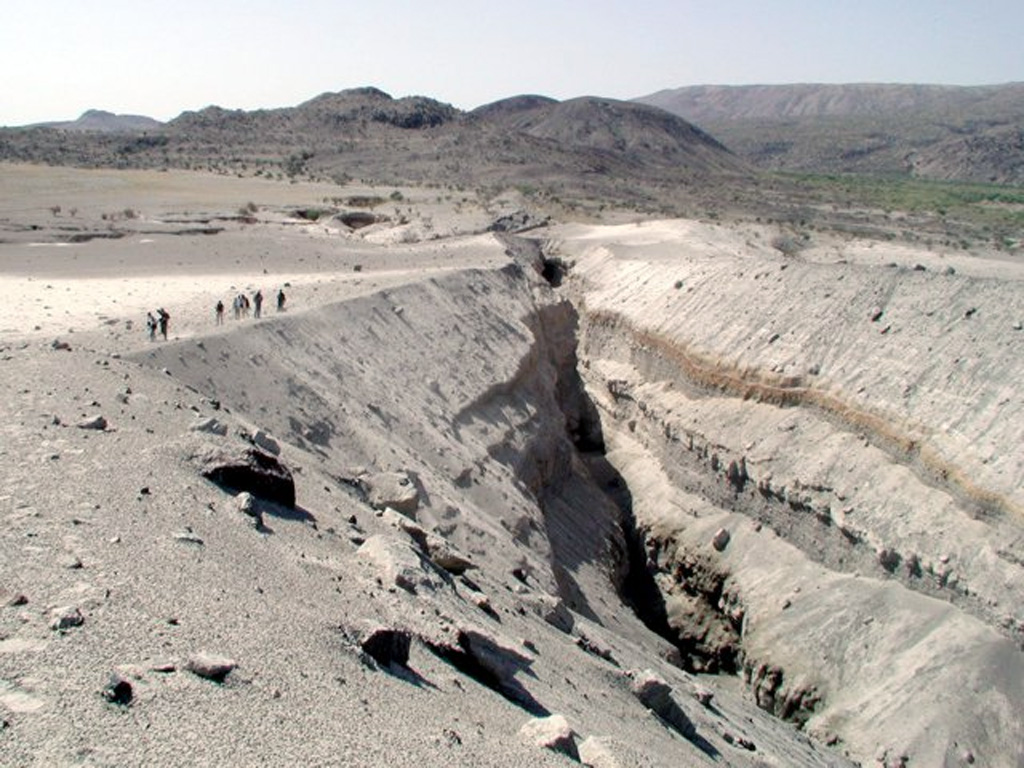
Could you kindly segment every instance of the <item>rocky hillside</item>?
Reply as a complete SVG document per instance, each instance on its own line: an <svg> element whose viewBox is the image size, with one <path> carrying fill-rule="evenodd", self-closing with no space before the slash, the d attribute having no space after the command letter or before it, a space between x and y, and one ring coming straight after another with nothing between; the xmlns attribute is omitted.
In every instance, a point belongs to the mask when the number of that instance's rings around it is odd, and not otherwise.
<svg viewBox="0 0 1024 768"><path fill-rule="evenodd" d="M211 107L185 114L146 134L73 132L60 128L8 129L0 132L0 158L27 162L109 167L202 169L233 173L343 180L354 178L398 183L404 181L470 186L527 185L556 193L565 189L610 200L616 198L643 199L633 185L687 187L711 175L744 175L748 167L713 139L676 116L652 107L605 99L577 99L563 103L524 97L466 113L427 97L394 98L372 87L322 94L293 108L247 111Z"/></svg>
<svg viewBox="0 0 1024 768"><path fill-rule="evenodd" d="M658 106L690 120L712 133L740 155L765 168L818 172L857 172L911 174L931 178L1018 184L1024 183L1024 163L1020 136L1024 126L1024 83L971 87L916 85L824 85L698 86L665 90L637 99L641 103Z"/></svg>

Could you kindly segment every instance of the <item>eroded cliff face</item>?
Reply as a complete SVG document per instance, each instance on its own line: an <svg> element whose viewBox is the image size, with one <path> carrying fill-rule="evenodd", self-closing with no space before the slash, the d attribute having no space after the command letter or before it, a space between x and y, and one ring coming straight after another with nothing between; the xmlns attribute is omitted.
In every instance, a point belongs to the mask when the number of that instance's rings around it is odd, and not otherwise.
<svg viewBox="0 0 1024 768"><path fill-rule="evenodd" d="M458 271L196 343L170 346L143 356L146 362L225 404L309 456L317 472L344 484L369 472L405 472L420 493L415 525L464 552L511 595L557 595L576 617L574 645L610 665L625 652L689 670L739 675L756 706L863 760L906 755L923 764L957 764L967 753L1000 765L1024 746L1016 711L1024 684L1019 647L1020 615L1017 519L1019 458L1010 450L1018 406L1009 385L1019 363L989 357L1010 342L1000 336L984 347L974 374L957 367L985 328L962 324L1016 312L1002 284L926 270L927 283L912 292L902 280L922 280L916 269L790 261L741 240L712 241L710 231L660 231L638 226L575 239L569 230L555 253L572 268L563 286L552 290L538 242L503 240L510 261L499 269ZM957 300L941 343L933 341L936 309L905 325L933 282L958 280ZM772 736L760 754L786 755L790 764L816 764L817 755ZM503 602L492 591L485 604L500 619ZM972 409L967 387L977 387L979 409ZM965 680L985 695L962 695ZM710 713L706 728L727 727ZM849 307L871 300L866 315Z"/></svg>
<svg viewBox="0 0 1024 768"><path fill-rule="evenodd" d="M959 273L923 253L896 253L894 262L813 253L798 261L716 228L690 224L607 228L606 237L562 238L546 245L557 257L573 263L569 288L580 310L580 368L600 415L608 459L628 484L636 527L687 668L739 671L761 707L797 722L826 741L842 741L863 760L882 753L907 755L924 764L960 764L965 744L999 764L1013 764L1024 742L1014 709L1022 687L1021 504L1021 357L1009 353L1021 340L1013 318L1023 313L1018 280ZM963 695L965 678L985 694Z"/></svg>

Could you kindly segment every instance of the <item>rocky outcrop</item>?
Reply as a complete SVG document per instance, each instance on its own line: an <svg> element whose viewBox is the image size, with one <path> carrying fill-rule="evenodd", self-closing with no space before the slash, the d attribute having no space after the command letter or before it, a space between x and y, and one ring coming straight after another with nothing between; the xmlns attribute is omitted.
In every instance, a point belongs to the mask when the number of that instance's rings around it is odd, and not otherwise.
<svg viewBox="0 0 1024 768"><path fill-rule="evenodd" d="M253 447L232 446L210 448L196 458L202 476L227 489L237 492L246 491L259 498L291 508L295 506L295 486L291 471L275 457Z"/></svg>

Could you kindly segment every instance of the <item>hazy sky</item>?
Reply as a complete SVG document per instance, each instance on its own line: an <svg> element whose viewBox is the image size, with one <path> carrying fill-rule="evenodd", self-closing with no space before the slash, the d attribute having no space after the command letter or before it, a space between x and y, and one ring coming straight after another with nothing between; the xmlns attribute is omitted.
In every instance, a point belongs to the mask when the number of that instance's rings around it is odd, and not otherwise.
<svg viewBox="0 0 1024 768"><path fill-rule="evenodd" d="M323 92L372 84L395 96L426 95L467 109L512 95L535 92L561 99L584 95L630 98L684 85L814 82L914 82L970 85L1024 80L1024 0L580 0L129 0L2 0L0 19L0 126L74 118L89 107L166 119L212 104L245 109L296 105Z"/></svg>

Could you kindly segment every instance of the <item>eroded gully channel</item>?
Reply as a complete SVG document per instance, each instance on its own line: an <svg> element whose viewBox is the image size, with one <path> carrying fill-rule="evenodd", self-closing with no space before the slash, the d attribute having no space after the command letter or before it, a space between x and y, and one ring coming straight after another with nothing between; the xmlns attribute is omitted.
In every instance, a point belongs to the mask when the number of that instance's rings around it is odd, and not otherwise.
<svg viewBox="0 0 1024 768"><path fill-rule="evenodd" d="M751 664L744 656L742 644L743 605L728 587L728 575L699 553L685 553L676 541L660 538L637 522L630 486L606 455L603 417L584 385L578 354L580 317L574 305L565 298L540 309L530 324L555 373L554 397L567 431L560 447L538 442L537 447L547 455L536 457L529 465L546 467L543 477L530 477L526 484L535 489L544 517L553 557L552 567L563 598L575 611L593 618L585 593L571 577L575 567L583 558L581 538L607 537L611 544L605 548L607 567L619 596L650 630L665 639L678 651L669 659L688 672L744 674L764 709L798 720L812 701L776 702L774 694L781 686L783 671ZM508 247L536 264L543 264L543 277L557 290L564 274L564 266L556 260L544 259L536 243L505 237ZM665 596L688 603L691 622L670 624ZM595 512L598 508L614 510L614 527L606 522L611 515ZM591 552L600 549L600 545L590 544Z"/></svg>
<svg viewBox="0 0 1024 768"><path fill-rule="evenodd" d="M802 725L821 703L817 691L788 684L785 670L752 656L744 646L745 603L715 554L683 542L683 538L639 520L634 512L634 491L606 454L606 436L610 430L630 434L640 429L636 422L652 421L627 387L589 371L581 374L590 356L630 359L634 351L620 329L602 318L582 317L567 296L537 315L534 329L557 367L556 401L566 424L566 443L574 457L546 464L557 469L536 486L551 542L554 570L564 599L574 610L588 615L587 599L570 578L579 526L588 524L587 510L578 510L581 486L616 510L619 539L609 550L617 593L641 621L679 651L672 661L687 671L741 675L760 707ZM922 585L920 573L892 573L869 545L849 538L840 527L818 522L815 513L769 487L753 487L742 460L733 460L712 442L647 426L645 443L674 485L721 510L740 513L759 525L784 527L787 540L815 562L837 572L889 570L889 574L916 590L928 593L943 585ZM564 264L544 257L537 243L517 241L509 247L531 250L534 262L543 264L543 275L557 292L565 272ZM678 380L682 373L661 370L668 362L653 358L646 365L654 379ZM598 393L607 405L598 408ZM601 394L587 388L607 389Z"/></svg>

